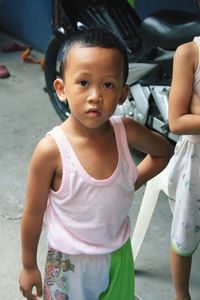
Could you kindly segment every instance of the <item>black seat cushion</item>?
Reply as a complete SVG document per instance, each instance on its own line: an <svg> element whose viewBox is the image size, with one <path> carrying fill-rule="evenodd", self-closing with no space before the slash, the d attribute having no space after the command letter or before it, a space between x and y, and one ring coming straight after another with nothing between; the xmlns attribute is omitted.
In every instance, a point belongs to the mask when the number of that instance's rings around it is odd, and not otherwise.
<svg viewBox="0 0 200 300"><path fill-rule="evenodd" d="M200 35L200 17L196 14L188 12L183 11L171 10L160 10L150 15L143 20L140 27L141 32L143 36L143 40L144 44L146 38L146 43L152 43L157 46L161 47L165 49L176 49L177 46L183 43L188 42L192 40L194 36Z"/></svg>

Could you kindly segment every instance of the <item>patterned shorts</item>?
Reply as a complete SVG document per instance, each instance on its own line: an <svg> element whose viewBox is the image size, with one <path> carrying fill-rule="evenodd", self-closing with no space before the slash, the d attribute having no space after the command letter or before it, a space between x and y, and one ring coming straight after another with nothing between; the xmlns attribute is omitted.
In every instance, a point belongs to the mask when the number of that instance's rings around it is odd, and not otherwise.
<svg viewBox="0 0 200 300"><path fill-rule="evenodd" d="M45 270L44 293L44 300L114 300L119 299L134 300L134 272L133 259L130 241L129 239L128 241L124 246L110 254L94 255L72 255L64 254L51 248L48 251Z"/></svg>

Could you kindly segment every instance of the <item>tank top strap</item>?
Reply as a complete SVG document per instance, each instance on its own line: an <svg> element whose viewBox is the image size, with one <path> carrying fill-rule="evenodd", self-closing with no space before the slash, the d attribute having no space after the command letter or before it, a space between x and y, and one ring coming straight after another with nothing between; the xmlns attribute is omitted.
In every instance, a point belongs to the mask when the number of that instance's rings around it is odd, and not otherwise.
<svg viewBox="0 0 200 300"><path fill-rule="evenodd" d="M200 36L196 36L198 37L194 37L193 41L200 47Z"/></svg>
<svg viewBox="0 0 200 300"><path fill-rule="evenodd" d="M63 191L64 186L66 190L66 188L67 168L69 160L69 155L67 139L66 138L60 127L61 126L56 126L50 131L46 134L52 136L58 148L60 155L62 163L62 178L61 185L58 191L59 192Z"/></svg>
<svg viewBox="0 0 200 300"><path fill-rule="evenodd" d="M197 37L194 37L193 41L197 44L198 48L200 49L200 36L195 36ZM200 51L199 52L199 63L200 61ZM199 64L198 65L199 67Z"/></svg>

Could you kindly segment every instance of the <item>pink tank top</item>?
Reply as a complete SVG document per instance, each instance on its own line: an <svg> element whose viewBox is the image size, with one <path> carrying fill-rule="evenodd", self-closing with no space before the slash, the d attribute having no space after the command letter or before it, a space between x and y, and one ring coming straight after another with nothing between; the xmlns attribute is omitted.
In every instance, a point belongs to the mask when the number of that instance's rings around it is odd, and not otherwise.
<svg viewBox="0 0 200 300"><path fill-rule="evenodd" d="M100 254L112 252L124 245L130 235L131 228L128 213L132 203L135 188L134 185L138 175L136 167L128 147L125 129L121 117L112 117L111 122L114 129L118 153L118 164L112 175L108 179L99 180L91 177L83 168L65 134L59 126L56 127L48 133L54 138L60 152L62 163L63 173L61 185L58 191L50 190L44 221L47 233L48 244L53 248L64 253L71 254Z"/></svg>

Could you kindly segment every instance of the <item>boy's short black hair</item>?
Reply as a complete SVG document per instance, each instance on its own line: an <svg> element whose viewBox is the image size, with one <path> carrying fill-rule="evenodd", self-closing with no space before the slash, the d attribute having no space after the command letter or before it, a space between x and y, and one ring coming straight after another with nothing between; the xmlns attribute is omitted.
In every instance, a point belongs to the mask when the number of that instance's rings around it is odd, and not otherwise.
<svg viewBox="0 0 200 300"><path fill-rule="evenodd" d="M109 31L101 28L90 28L92 29L88 29L80 31L79 31L75 34L69 39L67 40L63 49L61 57L60 72L60 77L63 78L65 66L66 64L67 56L71 48L76 44L80 44L86 47L98 47L112 49L112 48L117 49L120 53L122 57L124 66L123 76L125 84L128 76L128 55L125 47L116 35L115 35Z"/></svg>

